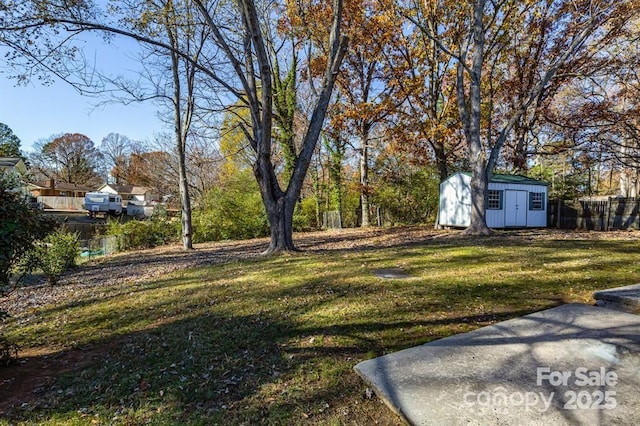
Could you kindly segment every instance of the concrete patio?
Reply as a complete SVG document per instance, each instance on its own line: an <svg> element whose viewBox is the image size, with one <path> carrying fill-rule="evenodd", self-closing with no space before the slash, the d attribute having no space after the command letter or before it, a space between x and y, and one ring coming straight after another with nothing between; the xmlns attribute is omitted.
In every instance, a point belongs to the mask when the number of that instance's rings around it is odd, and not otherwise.
<svg viewBox="0 0 640 426"><path fill-rule="evenodd" d="M640 316L616 310L579 304L568 304L376 358L359 363L354 369L387 405L410 424L419 425L636 425L640 422Z"/></svg>

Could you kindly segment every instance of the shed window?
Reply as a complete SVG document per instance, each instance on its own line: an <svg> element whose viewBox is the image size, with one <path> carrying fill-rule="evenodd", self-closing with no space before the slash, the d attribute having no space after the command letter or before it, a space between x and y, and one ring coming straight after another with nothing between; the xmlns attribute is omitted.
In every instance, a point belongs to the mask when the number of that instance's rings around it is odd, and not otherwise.
<svg viewBox="0 0 640 426"><path fill-rule="evenodd" d="M544 193L540 192L530 192L529 195L529 210L544 210Z"/></svg>
<svg viewBox="0 0 640 426"><path fill-rule="evenodd" d="M487 209L492 210L501 210L503 205L503 191L499 190L489 190L488 193L487 205Z"/></svg>

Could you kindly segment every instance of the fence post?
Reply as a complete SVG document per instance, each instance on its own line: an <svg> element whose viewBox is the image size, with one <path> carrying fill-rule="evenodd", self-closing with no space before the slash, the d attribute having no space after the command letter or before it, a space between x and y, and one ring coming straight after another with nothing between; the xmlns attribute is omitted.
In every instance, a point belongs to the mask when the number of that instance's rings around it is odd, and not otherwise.
<svg viewBox="0 0 640 426"><path fill-rule="evenodd" d="M556 227L557 229L561 229L561 221L562 201L562 197L559 197L558 200L557 204L556 221Z"/></svg>
<svg viewBox="0 0 640 426"><path fill-rule="evenodd" d="M606 220L605 227L604 231L609 231L610 227L611 209L612 201L612 197L608 197L607 208Z"/></svg>

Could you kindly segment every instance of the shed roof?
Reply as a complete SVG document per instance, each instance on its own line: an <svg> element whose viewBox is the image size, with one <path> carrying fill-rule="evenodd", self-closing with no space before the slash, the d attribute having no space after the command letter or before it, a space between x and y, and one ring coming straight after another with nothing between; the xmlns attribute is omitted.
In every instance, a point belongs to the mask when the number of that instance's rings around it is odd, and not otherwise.
<svg viewBox="0 0 640 426"><path fill-rule="evenodd" d="M548 183L538 180L524 176L519 175L503 174L493 174L490 179L490 182L495 183L519 184L524 185L535 185L548 186ZM461 172L467 176L471 176L471 172Z"/></svg>

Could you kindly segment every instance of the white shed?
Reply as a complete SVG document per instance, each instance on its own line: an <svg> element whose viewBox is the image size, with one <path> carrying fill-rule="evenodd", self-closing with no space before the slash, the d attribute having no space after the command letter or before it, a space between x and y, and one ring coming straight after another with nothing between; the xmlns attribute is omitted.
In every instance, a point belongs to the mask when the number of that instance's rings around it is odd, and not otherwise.
<svg viewBox="0 0 640 426"><path fill-rule="evenodd" d="M547 227L547 210L548 192L546 183L522 176L494 174L490 180L488 187L488 195L486 209L486 216L487 224L490 228L527 227ZM442 226L461 227L467 227L470 223L471 201L470 187L471 173L458 172L448 178L440 184L440 193L438 219L438 224Z"/></svg>

